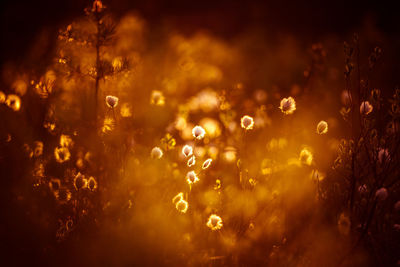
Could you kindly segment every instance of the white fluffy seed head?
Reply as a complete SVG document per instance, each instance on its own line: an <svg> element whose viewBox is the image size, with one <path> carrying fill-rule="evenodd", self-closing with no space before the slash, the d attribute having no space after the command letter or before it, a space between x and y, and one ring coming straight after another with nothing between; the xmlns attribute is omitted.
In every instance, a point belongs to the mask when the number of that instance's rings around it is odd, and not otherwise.
<svg viewBox="0 0 400 267"><path fill-rule="evenodd" d="M186 200L182 199L180 199L176 204L175 206L178 211L182 213L186 213L186 212L188 208L188 202Z"/></svg>
<svg viewBox="0 0 400 267"><path fill-rule="evenodd" d="M204 138L205 134L205 130L200 126L195 126L192 130L192 134L194 138L200 140Z"/></svg>
<svg viewBox="0 0 400 267"><path fill-rule="evenodd" d="M296 105L295 100L291 97L287 97L289 98L283 98L280 103L280 107L279 107L284 114L289 115L287 114L292 114L296 109Z"/></svg>
<svg viewBox="0 0 400 267"><path fill-rule="evenodd" d="M163 156L163 152L161 148L158 147L154 147L151 152L151 157L155 159L159 159Z"/></svg>
<svg viewBox="0 0 400 267"><path fill-rule="evenodd" d="M195 156L193 154L193 156L189 158L187 162L187 166L190 167L194 166L196 162Z"/></svg>
<svg viewBox="0 0 400 267"><path fill-rule="evenodd" d="M195 183L199 181L199 180L195 172L193 171L189 171L186 176L187 180L187 181L190 185Z"/></svg>
<svg viewBox="0 0 400 267"><path fill-rule="evenodd" d="M254 119L251 117L247 115L246 115L241 118L241 127L247 130L253 129L254 125Z"/></svg>
<svg viewBox="0 0 400 267"><path fill-rule="evenodd" d="M182 149L182 154L186 157L188 157L192 155L193 153L193 148L191 146L187 145L185 145Z"/></svg>
<svg viewBox="0 0 400 267"><path fill-rule="evenodd" d="M221 229L223 227L223 223L221 217L215 214L212 214L208 219L207 224L206 224L210 229L214 231L217 230Z"/></svg>
<svg viewBox="0 0 400 267"><path fill-rule="evenodd" d="M119 101L118 97L113 96L109 95L110 96L106 96L106 102L107 106L111 107L109 108L114 108L118 105L118 101Z"/></svg>
<svg viewBox="0 0 400 267"><path fill-rule="evenodd" d="M202 169L206 169L211 165L212 159L210 158L206 160L205 160L202 165Z"/></svg>
<svg viewBox="0 0 400 267"><path fill-rule="evenodd" d="M322 120L322 121L319 122L317 126L317 130L316 130L318 134L324 134L328 132L328 124L327 122Z"/></svg>

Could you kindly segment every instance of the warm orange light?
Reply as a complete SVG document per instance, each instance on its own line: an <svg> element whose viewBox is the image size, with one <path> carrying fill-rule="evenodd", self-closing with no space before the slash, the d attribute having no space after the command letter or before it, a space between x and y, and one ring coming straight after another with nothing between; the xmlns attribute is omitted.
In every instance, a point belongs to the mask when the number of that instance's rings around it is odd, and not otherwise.
<svg viewBox="0 0 400 267"><path fill-rule="evenodd" d="M306 148L305 148L301 150L300 154L299 159L301 163L307 165L311 165L313 160L313 156L311 152Z"/></svg>
<svg viewBox="0 0 400 267"><path fill-rule="evenodd" d="M57 162L62 163L63 163L69 160L71 156L71 155L68 148L66 147L56 147L54 151L54 155Z"/></svg>
<svg viewBox="0 0 400 267"><path fill-rule="evenodd" d="M251 117L247 115L246 115L241 118L241 127L245 129L246 130L248 130L253 129L254 125L254 119Z"/></svg>
<svg viewBox="0 0 400 267"><path fill-rule="evenodd" d="M223 226L222 220L221 217L218 216L214 214L212 214L208 219L207 223L206 224L210 229L214 231L216 230L220 230Z"/></svg>
<svg viewBox="0 0 400 267"><path fill-rule="evenodd" d="M280 107L279 107L284 114L287 115L294 113L294 112L296 109L296 103L294 99L295 98L289 97L287 98L283 98L280 103Z"/></svg>
<svg viewBox="0 0 400 267"><path fill-rule="evenodd" d="M316 130L318 134L324 134L328 132L328 123L325 121L320 121L317 126L317 130Z"/></svg>
<svg viewBox="0 0 400 267"><path fill-rule="evenodd" d="M9 95L8 95L5 102L8 107L15 111L19 111L21 107L21 101L20 97L16 95L11 94Z"/></svg>
<svg viewBox="0 0 400 267"><path fill-rule="evenodd" d="M200 140L204 138L205 134L205 130L200 126L195 126L192 130L192 134L195 139Z"/></svg>
<svg viewBox="0 0 400 267"><path fill-rule="evenodd" d="M191 185L198 182L199 180L198 176L197 175L194 171L189 171L186 176L187 180L187 181L189 184L190 185Z"/></svg>
<svg viewBox="0 0 400 267"><path fill-rule="evenodd" d="M210 157L209 159L205 160L202 165L202 169L206 169L210 167L212 160Z"/></svg>

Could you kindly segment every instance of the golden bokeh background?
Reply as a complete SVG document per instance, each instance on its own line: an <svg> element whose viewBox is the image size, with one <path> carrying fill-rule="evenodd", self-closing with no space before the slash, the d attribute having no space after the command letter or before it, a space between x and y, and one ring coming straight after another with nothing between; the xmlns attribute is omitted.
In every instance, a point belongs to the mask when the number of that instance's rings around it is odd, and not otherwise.
<svg viewBox="0 0 400 267"><path fill-rule="evenodd" d="M1 67L2 79L0 91L1 137L0 167L2 171L3 241L6 266L18 265L133 266L387 266L398 263L399 236L398 145L398 115L394 73L398 70L396 35L382 32L368 16L363 25L354 28L359 35L328 33L314 40L311 32L302 39L295 35L262 29L262 23L247 25L236 34L199 27L195 18L192 26L178 25L179 19L170 15L154 21L147 19L150 8L144 8L144 16L136 10L120 10L127 3L95 0L81 13L60 26L55 38L45 30L31 43L26 59L5 61ZM343 41L347 41L355 52L350 55L343 51ZM366 143L366 155L353 143ZM371 101L371 107L359 107L360 101ZM371 54L377 58L376 66L371 67ZM350 65L354 67L351 77L345 75ZM381 61L377 45L384 50Z"/></svg>

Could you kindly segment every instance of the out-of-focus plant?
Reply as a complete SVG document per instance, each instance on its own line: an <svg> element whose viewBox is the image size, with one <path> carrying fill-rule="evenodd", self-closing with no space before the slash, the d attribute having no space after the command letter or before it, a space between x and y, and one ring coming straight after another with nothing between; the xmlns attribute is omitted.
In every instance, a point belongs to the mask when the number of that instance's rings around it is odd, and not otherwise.
<svg viewBox="0 0 400 267"><path fill-rule="evenodd" d="M59 62L60 70L69 79L73 78L78 80L83 79L89 79L89 83L93 83L93 90L88 99L84 99L83 107L89 112L93 112L88 117L95 121L98 119L98 106L101 81L105 81L111 77L129 70L129 62L127 58L115 56L113 59L109 57L109 51L114 43L116 28L116 24L111 16L106 11L106 6L99 0L93 2L92 6L85 9L86 17L86 21L78 21L67 26L66 30L60 30L59 37L60 43L58 64ZM85 89L81 88L82 93L85 93Z"/></svg>
<svg viewBox="0 0 400 267"><path fill-rule="evenodd" d="M394 215L392 207L397 200L395 197L400 185L399 172L399 151L400 137L395 127L399 122L399 89L395 90L392 98L386 101L382 98L381 90L373 88L380 85L371 84L370 79L382 53L381 48L375 47L368 59L368 67L364 74L360 56L360 47L358 35L354 35L352 42L344 44L345 60L345 70L344 74L346 83L345 89L342 93L342 102L345 106L340 110L344 120L349 124L350 134L348 138L342 139L339 147L338 156L334 163L333 167L338 175L335 181L328 190L330 194L327 198L343 201L339 205L340 212L339 225L342 233L351 234L354 238L353 246L348 256L362 243L376 248L382 245L379 241L380 236L389 235L393 231Z"/></svg>

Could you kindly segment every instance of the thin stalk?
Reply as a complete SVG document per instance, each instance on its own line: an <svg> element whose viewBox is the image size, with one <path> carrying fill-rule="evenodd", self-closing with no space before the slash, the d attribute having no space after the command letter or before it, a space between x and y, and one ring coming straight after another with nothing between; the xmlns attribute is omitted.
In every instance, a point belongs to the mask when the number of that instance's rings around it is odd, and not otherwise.
<svg viewBox="0 0 400 267"><path fill-rule="evenodd" d="M99 83L101 78L100 69L101 68L100 63L101 65L100 56L100 46L101 48L100 39L100 26L101 26L100 22L100 18L99 14L96 14L96 25L97 29L96 42L96 68L95 87L95 93L94 97L95 103L95 112L94 117L95 121L97 121L98 109L98 99L99 87Z"/></svg>

